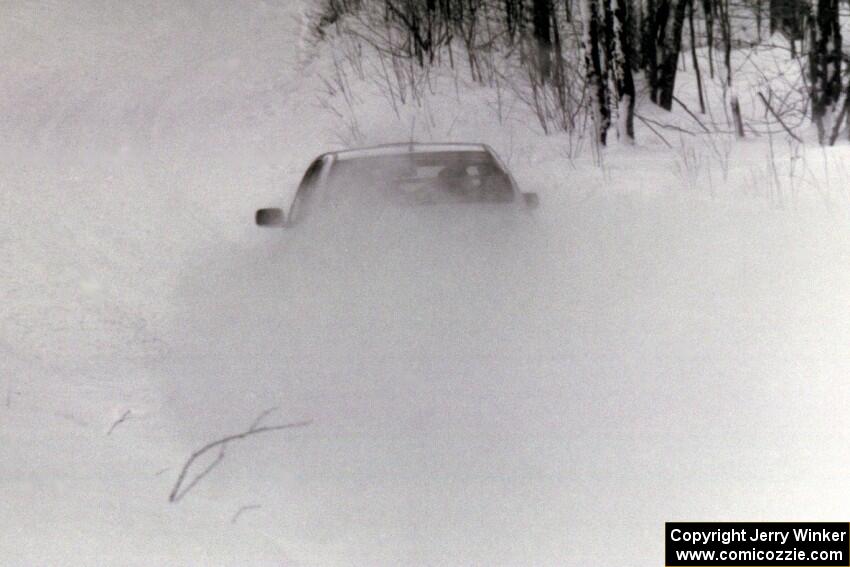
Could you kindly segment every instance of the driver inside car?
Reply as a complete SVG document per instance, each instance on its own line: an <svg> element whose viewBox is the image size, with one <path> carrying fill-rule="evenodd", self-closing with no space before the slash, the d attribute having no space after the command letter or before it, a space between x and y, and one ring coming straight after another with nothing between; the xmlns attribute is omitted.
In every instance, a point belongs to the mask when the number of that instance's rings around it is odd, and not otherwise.
<svg viewBox="0 0 850 567"><path fill-rule="evenodd" d="M470 175L470 166L463 164L453 164L443 168L438 175L440 188L450 193L461 196L467 196L472 192L476 191L481 184L481 180L476 176Z"/></svg>

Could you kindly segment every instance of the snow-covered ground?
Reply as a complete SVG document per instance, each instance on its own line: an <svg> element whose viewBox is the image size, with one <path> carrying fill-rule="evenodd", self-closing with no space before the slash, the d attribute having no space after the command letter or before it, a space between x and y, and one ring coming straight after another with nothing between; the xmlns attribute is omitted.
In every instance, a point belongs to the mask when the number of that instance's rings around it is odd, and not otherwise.
<svg viewBox="0 0 850 567"><path fill-rule="evenodd" d="M607 149L601 167L588 150L572 156L563 137L542 137L520 108L503 124L493 120L492 92L471 85L396 115L364 86L354 110L363 142L478 138L497 147L525 189L541 193L541 209L513 223L471 217L460 228L426 218L409 239L378 232L340 249L252 226L252 214L296 182L313 155L337 146L355 128L334 118L325 87L327 53L306 40L305 1L251 0L246 2L56 0L0 4L0 206L7 216L0 228L0 552L3 565L247 565L465 565L660 564L665 520L845 520L849 503L850 236L845 145L827 151L790 145L779 135L741 141L666 133L672 151L640 123L638 146ZM176 504L168 496L188 455L210 441L245 430L269 408L266 425L311 419L308 427L257 435L229 444L223 459ZM673 121L645 104L642 115ZM681 112L676 123L698 128Z"/></svg>

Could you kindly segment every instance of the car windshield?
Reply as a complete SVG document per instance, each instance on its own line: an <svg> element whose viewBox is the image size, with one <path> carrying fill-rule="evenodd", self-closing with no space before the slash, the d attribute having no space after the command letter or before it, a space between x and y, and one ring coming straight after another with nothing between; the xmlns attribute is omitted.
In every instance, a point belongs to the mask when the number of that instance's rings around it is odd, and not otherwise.
<svg viewBox="0 0 850 567"><path fill-rule="evenodd" d="M451 203L492 202L510 202L514 200L514 192L508 176L488 152L482 151L464 151L460 152L429 152L363 157L339 160L332 168L330 180L331 198L379 199L405 205Z"/></svg>

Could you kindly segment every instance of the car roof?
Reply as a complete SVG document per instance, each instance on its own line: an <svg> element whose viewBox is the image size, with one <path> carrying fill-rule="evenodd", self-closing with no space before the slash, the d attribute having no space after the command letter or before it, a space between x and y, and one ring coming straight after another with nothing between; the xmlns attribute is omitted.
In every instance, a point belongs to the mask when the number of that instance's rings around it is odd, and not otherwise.
<svg viewBox="0 0 850 567"><path fill-rule="evenodd" d="M345 160L372 157L411 154L417 154L441 152L489 152L489 148L485 144L475 143L396 143L332 152L328 153L339 160Z"/></svg>

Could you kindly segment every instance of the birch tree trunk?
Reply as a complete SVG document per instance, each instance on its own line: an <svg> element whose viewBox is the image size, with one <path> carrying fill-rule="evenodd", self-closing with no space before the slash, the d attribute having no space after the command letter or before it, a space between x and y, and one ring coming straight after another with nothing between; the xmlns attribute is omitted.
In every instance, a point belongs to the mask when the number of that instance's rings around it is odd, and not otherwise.
<svg viewBox="0 0 850 567"><path fill-rule="evenodd" d="M584 29L584 36L583 41L587 82L590 98L591 109L594 121L596 139L601 145L605 145L607 141L607 134L611 121L604 43L604 7L600 5L600 0L581 0Z"/></svg>
<svg viewBox="0 0 850 567"><path fill-rule="evenodd" d="M633 41L631 36L633 5L631 0L609 0L609 8L611 25L606 30L611 36L609 56L612 80L617 97L617 127L619 138L627 143L634 143L634 125L635 86L632 70L634 55Z"/></svg>

